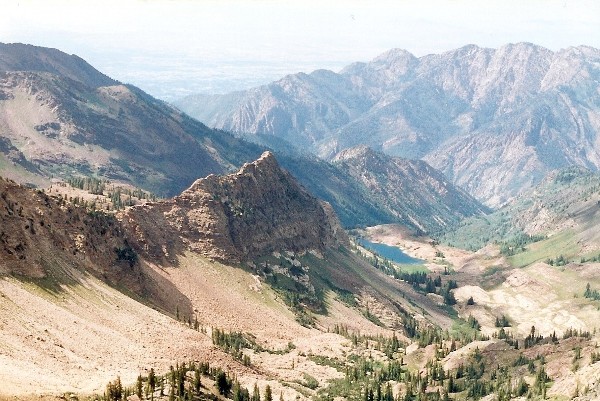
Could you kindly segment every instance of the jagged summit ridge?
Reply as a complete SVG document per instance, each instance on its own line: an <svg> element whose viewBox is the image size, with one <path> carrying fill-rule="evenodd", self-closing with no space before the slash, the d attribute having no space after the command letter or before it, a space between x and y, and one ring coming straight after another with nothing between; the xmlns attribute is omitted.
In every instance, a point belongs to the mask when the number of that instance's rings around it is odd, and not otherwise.
<svg viewBox="0 0 600 401"><path fill-rule="evenodd" d="M174 262L176 254L190 250L214 259L232 262L248 260L277 251L304 252L312 250L321 251L329 247L347 243L347 238L330 206L316 199L300 186L290 174L281 168L272 153L266 151L260 158L241 167L237 173L222 176L210 175L197 181L180 195L170 200L134 207L125 213L124 222L134 234L138 248L154 257Z"/></svg>
<svg viewBox="0 0 600 401"><path fill-rule="evenodd" d="M244 163L242 167L234 175L238 177L249 176L264 174L269 170L279 169L280 167L273 153L269 151L265 151L257 160L248 163ZM219 185L222 178L221 176L215 174L211 174L206 177L198 179L186 190L181 195L190 194L200 190L209 190L213 189L215 184Z"/></svg>
<svg viewBox="0 0 600 401"><path fill-rule="evenodd" d="M583 46L554 51L529 43L514 43L494 49L470 45L443 53L416 57L405 51L393 49L366 63L353 63L339 73L321 74L318 86L306 77L314 78L312 74L292 77L239 93L210 97L211 107L204 107L207 98L186 98L175 104L210 126L265 138L278 137L327 159L347 148L363 144L393 156L424 160L444 173L450 180L490 206L499 206L537 184L547 173L573 164L600 169L600 150L597 146L600 116L600 50Z"/></svg>

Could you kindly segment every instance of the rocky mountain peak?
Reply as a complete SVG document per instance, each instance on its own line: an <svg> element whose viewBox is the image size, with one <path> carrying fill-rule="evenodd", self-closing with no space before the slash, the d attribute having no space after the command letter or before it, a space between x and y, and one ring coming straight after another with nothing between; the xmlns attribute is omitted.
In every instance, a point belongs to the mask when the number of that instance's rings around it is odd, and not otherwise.
<svg viewBox="0 0 600 401"><path fill-rule="evenodd" d="M232 180L242 179L244 177L252 177L256 180L259 177L263 177L274 174L283 173L273 153L269 151L265 151L257 160L249 163L245 163L235 174L226 177L232 177ZM196 192L216 190L223 184L223 176L212 174L205 178L201 178L197 180L186 190L180 196L192 196Z"/></svg>
<svg viewBox="0 0 600 401"><path fill-rule="evenodd" d="M123 219L137 240L137 248L159 259L167 259L174 263L176 254L188 250L199 253L210 258L231 262L249 260L275 252L287 251L300 253L312 250L322 251L327 248L347 243L347 238L330 206L312 196L286 171L281 168L271 152L265 152L254 162L245 164L235 173L223 176L211 175L197 181L179 196L169 200L132 208L124 214Z"/></svg>
<svg viewBox="0 0 600 401"><path fill-rule="evenodd" d="M385 68L393 70L398 73L402 70L406 71L411 64L417 61L417 58L411 53L403 49L394 48L378 56L369 63L372 67L381 66Z"/></svg>

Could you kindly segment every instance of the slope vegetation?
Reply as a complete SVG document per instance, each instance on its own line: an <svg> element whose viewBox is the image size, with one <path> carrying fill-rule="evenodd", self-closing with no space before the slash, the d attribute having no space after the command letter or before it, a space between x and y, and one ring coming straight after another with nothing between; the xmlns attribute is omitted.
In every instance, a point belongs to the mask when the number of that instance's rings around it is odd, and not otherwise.
<svg viewBox="0 0 600 401"><path fill-rule="evenodd" d="M557 257L561 254L570 258L577 256L589 256L598 250L599 233L597 229L600 182L600 176L595 172L577 167L570 167L551 174L532 190L519 196L510 204L486 216L481 216L467 219L447 231L441 238L443 242L468 249L478 249L489 243L497 243L502 246L505 254L519 258L525 255L529 255L522 263ZM531 251L517 257L516 254L521 254L527 250Z"/></svg>
<svg viewBox="0 0 600 401"><path fill-rule="evenodd" d="M420 324L427 328L433 322L449 328L451 321L448 311L399 280L394 280L351 251L350 243L331 209L307 193L288 173L281 169L271 154L267 153L234 174L222 177L210 176L199 181L175 199L151 202L109 215L2 180L2 272L0 278L0 312L3 379L11 386L2 388L4 394L79 392L100 391L105 383L118 375L128 383L150 366L164 373L169 365L185 360L206 360L237 375L248 387L257 381L293 398L310 396L312 386L297 388L284 383L304 382L306 373L323 383L340 376L338 370L313 362L313 350L341 359L351 346L345 336L327 331L366 332L377 335L405 337L404 321L427 311ZM251 366L228 348L223 352L211 337L217 328L246 335L245 355L254 361ZM302 368L290 371L288 365L297 364Z"/></svg>

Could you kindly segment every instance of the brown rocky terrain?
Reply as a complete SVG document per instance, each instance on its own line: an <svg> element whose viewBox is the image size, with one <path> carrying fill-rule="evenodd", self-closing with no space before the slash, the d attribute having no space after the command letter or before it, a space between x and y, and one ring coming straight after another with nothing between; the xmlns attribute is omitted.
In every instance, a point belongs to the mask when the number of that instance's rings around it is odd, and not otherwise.
<svg viewBox="0 0 600 401"><path fill-rule="evenodd" d="M107 382L120 374L126 384L151 366L164 373L171 364L186 360L207 360L234 373L250 387L257 381L263 389L266 384L292 398L306 395L273 380L301 381L305 371L324 383L340 373L309 360L313 352L339 357L349 349L345 337L324 333L336 325L345 325L353 330L390 335L391 331L368 320L361 306L366 302L374 315L399 328L398 303L409 304L394 292L399 288L381 273L347 252L331 255L350 245L333 212L299 186L289 174L280 168L270 152L243 167L236 174L203 178L175 199L148 203L113 215L71 204L61 196L50 196L42 191L29 189L7 180L0 181L2 236L0 284L0 372L6 385L0 395L100 391ZM228 266L209 259L248 261L266 254L269 268L283 278L297 279L314 291L313 278L327 279L339 291L355 290L358 305L344 305L330 289L326 293L328 313L315 316L315 329L301 326L279 292L264 282L265 277L239 267ZM295 347L285 352L250 351L255 364L251 370L210 344L211 327L248 332L267 349L284 349L292 341ZM302 273L290 275L287 255L307 255L294 264ZM197 320L205 334L174 320L175 316L181 321ZM295 364L302 370L288 369Z"/></svg>
<svg viewBox="0 0 600 401"><path fill-rule="evenodd" d="M5 266L0 282L0 372L5 384L0 395L57 394L70 390L82 394L101 391L105 383L119 375L125 383L132 384L139 373L146 374L150 366L164 373L170 365L182 360L206 360L235 374L243 385L250 388L257 382L262 392L267 384L285 399L308 399L317 393L302 384L307 376L315 379L320 389L343 374L337 367L350 355L361 355L383 361L386 357L374 346L354 345L349 338L330 332L334 326L372 335L396 336L409 347L402 349L407 369L426 369L427 361L435 357L435 345L420 347L404 335L403 317L408 313L423 323L430 321L454 332L454 322L435 296L426 296L402 281L392 279L347 250L348 240L320 202L306 193L267 153L235 174L198 180L191 188L175 199L139 205L114 215L104 215L4 180L2 226L11 228L3 237L2 260ZM569 280L573 289L581 274L596 285L598 279L592 268L561 273L540 265L506 274L506 283L494 288L474 287L473 282L488 280L487 270L496 268L498 253L465 253L410 237L406 230L388 226L368 231L381 241L402 246L408 253L426 259L429 270L440 273L448 265L461 286L456 292L460 316L477 315L485 333L493 332L494 310L510 314L515 333L526 332L531 321L546 335L552 326L543 325L547 315L558 329L565 329L581 318L580 328L592 328L597 314L586 300L574 298L572 293L550 283ZM548 389L554 394L573 394L578 385L597 386L591 375L598 368L587 353L595 351L594 340L574 339L551 345L544 343L525 351L530 358L543 354L547 359L547 371L556 384ZM267 281L274 273L316 289L325 282L330 286L326 293L327 313L314 313L315 326L303 328L278 287ZM491 370L498 363L511 365L520 354L500 341L478 342L450 353L444 363L448 368L469 360L478 346ZM243 349L253 363L248 367L211 343L211 327L246 332L265 350ZM543 276L547 303L540 316L523 313L535 300L536 289L519 284ZM226 212L228 205L239 205L238 212L252 207L273 219L259 222ZM257 257L272 273L219 263L218 257L239 258L251 266ZM584 355L571 369L563 369L573 358L571 348L582 347ZM271 234L277 249L251 239L264 237ZM284 228L295 220L309 222L290 231ZM116 251L130 245L136 259ZM476 298L475 306L463 306L468 295ZM41 260L40 264L17 263L21 256L27 261ZM247 234L243 241L237 240L235 229ZM197 319L201 332L186 323ZM102 234L108 220L115 228ZM184 239L172 241L180 228ZM202 223L214 219L209 231ZM144 286L132 286L131 277ZM405 388L400 386L394 392L401 395ZM355 301L348 304L350 290Z"/></svg>
<svg viewBox="0 0 600 401"><path fill-rule="evenodd" d="M122 216L125 226L135 240L134 245L154 260L175 260L176 255L187 249L218 260L232 262L247 261L276 252L305 252L311 250L322 252L327 248L348 244L347 238L330 206L319 201L300 186L290 174L280 168L272 153L266 151L257 161L245 164L237 173L224 176L212 175L198 180L180 195L166 201L145 204L128 209Z"/></svg>
<svg viewBox="0 0 600 401"><path fill-rule="evenodd" d="M135 275L135 271L138 266L134 257L127 254L130 248L120 224L113 216L100 213L89 213L84 209L47 195L43 192L27 189L9 180L0 179L0 206L2 257L0 271L5 274L15 274L29 277L44 278L47 273L47 264L53 263L47 257L67 258L65 260L94 272L101 276L114 278L128 271Z"/></svg>
<svg viewBox="0 0 600 401"><path fill-rule="evenodd" d="M347 238L331 208L311 195L281 168L270 152L232 174L202 178L174 198L146 203L118 212L97 211L91 204L96 197L63 187L45 191L31 189L6 180L0 180L0 379L0 397L98 393L119 374L127 386L151 367L162 373L181 361L206 361L233 374L249 389L256 383L263 394L267 384L285 400L341 397L362 399L365 393L354 379L341 379L359 365L366 386L384 370L368 372L368 365L384 367L392 361L403 377L391 381L394 397L401 397L411 386L432 393L445 390L443 380L409 384L411 374L418 381L430 374L434 362L453 370L462 364L472 363L478 350L486 369L482 381L511 389L511 385L492 378L492 370L503 365L512 377L522 377L533 388L537 369L545 369L552 380L547 391L556 398L598 393L597 334L577 335L554 342L546 339L520 351L497 339L469 342L481 335L497 333L494 320L500 312L509 316L511 332L523 339L534 324L541 335L599 328L598 301L582 295L587 281L594 289L600 288L597 261L585 260L554 266L541 260L572 244L574 236L561 232L510 257L501 255L498 246L490 245L475 253L453 249L422 237L414 239L405 227L387 226L365 230L370 237L397 246L425 260L423 266L390 267L444 275L443 281L457 280L459 288L452 290L458 303L451 308L439 293L426 293L422 287L384 274L389 264L359 249ZM49 173L110 176L130 184L154 185L170 193L197 172L224 171L257 149L243 150L232 136L207 129L132 87L119 84L90 70L80 59L57 52L14 47L9 51L0 46L7 55L2 63L0 167L25 183L49 179ZM403 163L360 148L341 155L339 162L374 198L405 191L409 201L444 226L443 211L456 208L451 198L442 209L428 209L431 200L402 183L444 195L454 190L423 163ZM592 188L566 209L569 224L585 222L588 244L596 243L597 188ZM522 214L540 227L550 227L569 198L580 192L577 185L545 208L527 207ZM242 356L212 342L211 335L217 328L236 332L247 341ZM531 360L532 369L514 363L522 354ZM208 393L216 393L211 379L203 378ZM455 400L467 395L465 388L451 392ZM545 210L548 218L532 219L538 210ZM431 172L412 181L414 170ZM398 174L413 171L406 180L396 180ZM388 199L390 210L404 202ZM393 335L397 347L385 353ZM472 317L481 325L480 332L472 326ZM450 351L451 337L458 349Z"/></svg>

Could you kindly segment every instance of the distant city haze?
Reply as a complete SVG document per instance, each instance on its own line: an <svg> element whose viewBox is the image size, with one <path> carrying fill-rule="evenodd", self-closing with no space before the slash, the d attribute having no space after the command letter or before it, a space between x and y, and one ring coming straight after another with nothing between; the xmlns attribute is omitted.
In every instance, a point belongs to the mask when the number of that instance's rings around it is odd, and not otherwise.
<svg viewBox="0 0 600 401"><path fill-rule="evenodd" d="M173 100L192 93L224 93L270 82L287 74L323 68L337 71L354 61L367 61L390 48L403 48L418 56L447 51L470 43L495 48L507 43L530 42L555 50L571 46L584 45L600 47L600 2L591 0L465 1L426 0L422 1L326 1L225 0L85 1L26 1L3 3L0 18L0 41L27 43L55 48L79 55L108 75L123 82L135 84L153 95L166 100Z"/></svg>

